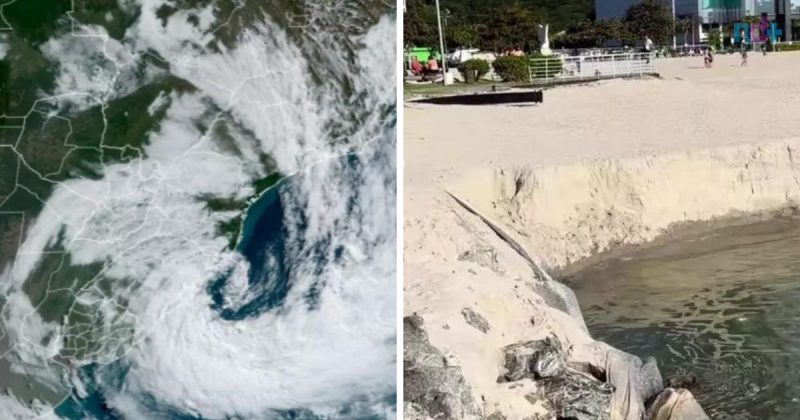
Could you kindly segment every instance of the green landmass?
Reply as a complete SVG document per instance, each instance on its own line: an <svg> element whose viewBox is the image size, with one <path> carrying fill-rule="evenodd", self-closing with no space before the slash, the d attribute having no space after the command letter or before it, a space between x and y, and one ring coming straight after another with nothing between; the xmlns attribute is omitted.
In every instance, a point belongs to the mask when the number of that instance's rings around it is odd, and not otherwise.
<svg viewBox="0 0 800 420"><path fill-rule="evenodd" d="M277 171L263 178L258 179L253 182L254 194L243 200L238 200L229 198L209 197L203 197L207 210L214 212L236 212L235 216L227 220L222 221L217 224L217 230L219 234L228 238L228 250L234 250L238 244L240 234L244 215L249 205L260 196L263 192L277 184L284 176Z"/></svg>

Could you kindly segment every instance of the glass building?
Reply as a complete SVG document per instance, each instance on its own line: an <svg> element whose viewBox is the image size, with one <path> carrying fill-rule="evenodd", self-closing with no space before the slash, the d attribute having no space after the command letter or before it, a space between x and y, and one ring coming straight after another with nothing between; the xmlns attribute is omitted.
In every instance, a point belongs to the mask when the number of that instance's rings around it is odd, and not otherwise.
<svg viewBox="0 0 800 420"><path fill-rule="evenodd" d="M800 39L800 0L665 0L670 7L674 5L676 18L681 19L690 19L696 23L696 27L683 43L693 43L702 38L702 33L712 27L740 22L744 16L760 16L765 13L771 21L775 21L782 32L781 41ZM598 20L624 17L626 10L631 6L639 2L639 0L595 0L595 15Z"/></svg>

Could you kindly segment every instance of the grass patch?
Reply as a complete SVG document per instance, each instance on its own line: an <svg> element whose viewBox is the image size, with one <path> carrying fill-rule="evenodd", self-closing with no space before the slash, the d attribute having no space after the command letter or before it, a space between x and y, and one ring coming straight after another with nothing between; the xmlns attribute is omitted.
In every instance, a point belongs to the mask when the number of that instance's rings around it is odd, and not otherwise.
<svg viewBox="0 0 800 420"><path fill-rule="evenodd" d="M420 97L433 97L462 94L491 92L492 86L496 86L499 89L506 89L512 87L514 83L495 82L482 80L475 83L469 84L457 83L452 85L446 86L440 83L432 84L404 84L404 100L416 99Z"/></svg>

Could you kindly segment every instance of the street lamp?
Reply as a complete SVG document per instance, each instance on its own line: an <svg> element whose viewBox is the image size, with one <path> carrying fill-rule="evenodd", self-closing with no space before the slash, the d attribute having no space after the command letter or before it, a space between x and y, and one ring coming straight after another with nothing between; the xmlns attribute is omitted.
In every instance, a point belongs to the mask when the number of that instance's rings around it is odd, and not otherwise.
<svg viewBox="0 0 800 420"><path fill-rule="evenodd" d="M444 43L444 38L442 28L441 16L440 11L439 0L436 0L436 4L437 20L439 34L440 48L440 54L442 61L443 83L445 85L447 85L447 74L445 54Z"/></svg>
<svg viewBox="0 0 800 420"><path fill-rule="evenodd" d="M676 23L676 17L675 0L672 0L672 7L673 27L673 50L676 50L677 48L675 29Z"/></svg>

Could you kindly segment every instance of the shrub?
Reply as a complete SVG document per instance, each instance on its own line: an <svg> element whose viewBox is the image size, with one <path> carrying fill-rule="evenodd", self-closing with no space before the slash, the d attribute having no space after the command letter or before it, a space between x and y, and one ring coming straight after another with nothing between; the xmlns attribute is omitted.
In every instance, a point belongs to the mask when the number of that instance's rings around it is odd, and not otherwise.
<svg viewBox="0 0 800 420"><path fill-rule="evenodd" d="M774 46L774 50L777 51L781 52L790 51L800 51L800 43L795 43L793 44L778 44Z"/></svg>
<svg viewBox="0 0 800 420"><path fill-rule="evenodd" d="M496 73L506 82L514 82L529 81L529 71L528 67L529 63L528 59L524 57L512 56L503 56L497 58L492 65Z"/></svg>
<svg viewBox="0 0 800 420"><path fill-rule="evenodd" d="M459 69L464 75L466 81L469 82L478 80L490 71L490 67L489 63L485 60L472 58L466 61L460 65Z"/></svg>
<svg viewBox="0 0 800 420"><path fill-rule="evenodd" d="M551 78L559 74L563 71L563 61L557 56L543 56L539 54L535 54L527 57L508 56L502 57L498 57L493 64L494 70L504 81L517 82L529 82L531 77L538 78Z"/></svg>

